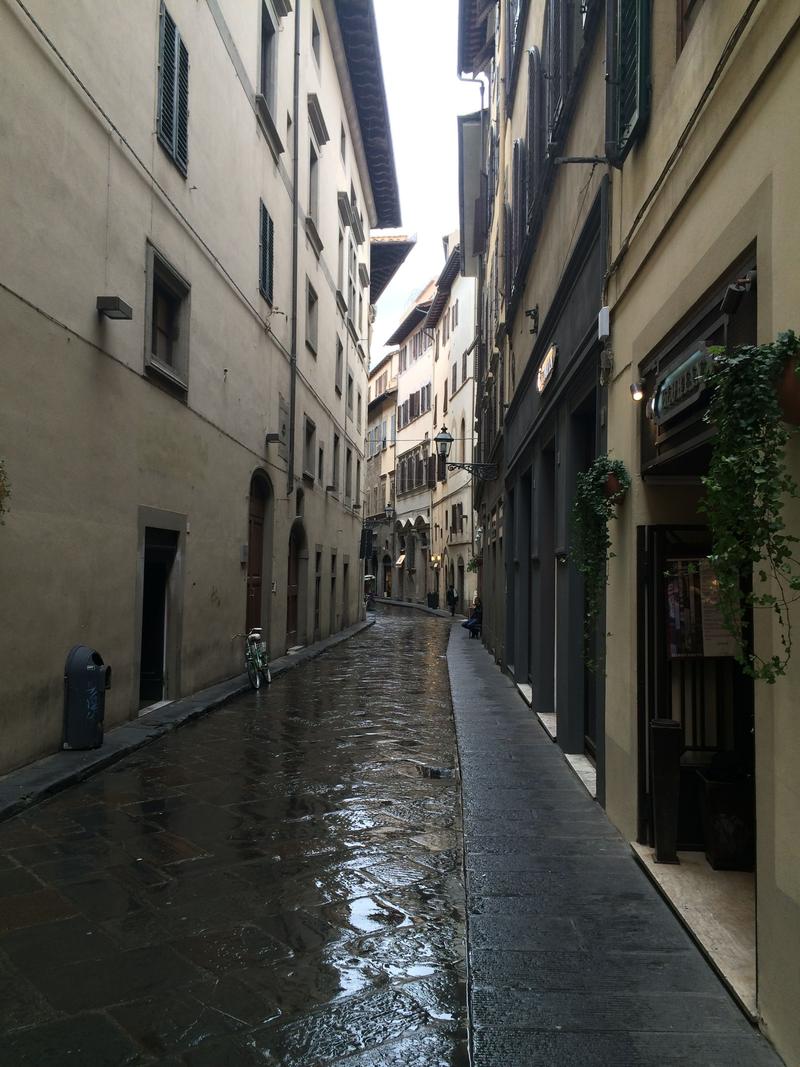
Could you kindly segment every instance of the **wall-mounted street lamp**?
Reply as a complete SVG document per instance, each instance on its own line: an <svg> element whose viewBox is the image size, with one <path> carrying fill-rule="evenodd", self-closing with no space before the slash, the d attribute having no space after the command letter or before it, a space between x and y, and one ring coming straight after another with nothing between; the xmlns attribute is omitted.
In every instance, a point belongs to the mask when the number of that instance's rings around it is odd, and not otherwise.
<svg viewBox="0 0 800 1067"><path fill-rule="evenodd" d="M447 462L447 470L465 469L474 476L482 480L493 480L497 478L497 468L496 464L480 463L469 463L449 462L448 458L454 440L453 436L449 433L444 423L442 429L433 439L438 456Z"/></svg>
<svg viewBox="0 0 800 1067"><path fill-rule="evenodd" d="M640 402L644 397L644 393L643 384L637 380L630 385L630 390L632 398L635 402Z"/></svg>
<svg viewBox="0 0 800 1067"><path fill-rule="evenodd" d="M132 320L132 307L125 302L118 296L98 296L96 300L96 308L99 315L104 316L109 319L122 320Z"/></svg>

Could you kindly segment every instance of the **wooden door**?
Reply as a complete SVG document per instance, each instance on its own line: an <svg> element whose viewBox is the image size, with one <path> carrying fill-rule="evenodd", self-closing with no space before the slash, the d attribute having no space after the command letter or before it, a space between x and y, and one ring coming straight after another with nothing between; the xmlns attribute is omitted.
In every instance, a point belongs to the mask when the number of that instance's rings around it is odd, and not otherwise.
<svg viewBox="0 0 800 1067"><path fill-rule="evenodd" d="M266 495L258 482L254 480L251 486L249 509L248 538L246 630L262 625L263 548Z"/></svg>
<svg viewBox="0 0 800 1067"><path fill-rule="evenodd" d="M288 570L287 583L287 618L286 629L287 647L291 647L297 643L298 603L299 571L299 546L298 539L292 535L289 542Z"/></svg>

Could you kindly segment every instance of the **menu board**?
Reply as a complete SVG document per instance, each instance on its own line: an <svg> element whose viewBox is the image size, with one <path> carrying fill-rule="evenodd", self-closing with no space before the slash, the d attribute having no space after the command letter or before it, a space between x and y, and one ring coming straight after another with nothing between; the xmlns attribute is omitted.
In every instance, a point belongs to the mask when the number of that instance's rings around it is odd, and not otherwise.
<svg viewBox="0 0 800 1067"><path fill-rule="evenodd" d="M670 659L735 656L737 649L736 639L725 627L720 606L717 580L709 560L705 557L668 559L666 576L667 650Z"/></svg>

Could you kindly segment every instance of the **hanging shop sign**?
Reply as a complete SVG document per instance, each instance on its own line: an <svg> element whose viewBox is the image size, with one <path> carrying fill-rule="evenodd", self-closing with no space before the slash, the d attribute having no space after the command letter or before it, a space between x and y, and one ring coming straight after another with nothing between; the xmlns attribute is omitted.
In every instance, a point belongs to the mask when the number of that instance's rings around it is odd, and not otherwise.
<svg viewBox="0 0 800 1067"><path fill-rule="evenodd" d="M706 381L713 367L713 356L703 345L665 375L657 384L652 403L648 405L648 415L658 425L672 418L696 402L705 388Z"/></svg>
<svg viewBox="0 0 800 1067"><path fill-rule="evenodd" d="M558 345L552 344L541 361L537 370L536 381L537 391L541 395L545 390L552 378L555 367L558 351Z"/></svg>

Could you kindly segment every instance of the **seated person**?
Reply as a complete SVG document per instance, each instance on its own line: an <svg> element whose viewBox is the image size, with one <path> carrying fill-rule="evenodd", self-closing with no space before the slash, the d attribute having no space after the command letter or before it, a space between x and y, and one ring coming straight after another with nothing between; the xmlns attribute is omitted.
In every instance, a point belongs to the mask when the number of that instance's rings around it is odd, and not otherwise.
<svg viewBox="0 0 800 1067"><path fill-rule="evenodd" d="M462 626L468 630L471 636L476 636L481 632L482 616L482 605L479 597L476 595L474 603L471 610L469 619L462 623Z"/></svg>

